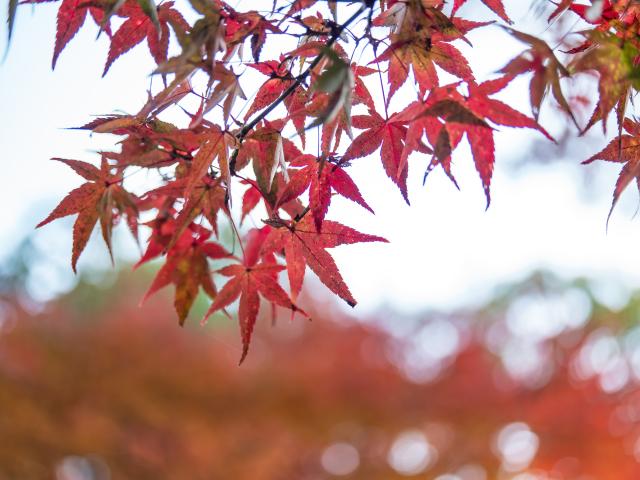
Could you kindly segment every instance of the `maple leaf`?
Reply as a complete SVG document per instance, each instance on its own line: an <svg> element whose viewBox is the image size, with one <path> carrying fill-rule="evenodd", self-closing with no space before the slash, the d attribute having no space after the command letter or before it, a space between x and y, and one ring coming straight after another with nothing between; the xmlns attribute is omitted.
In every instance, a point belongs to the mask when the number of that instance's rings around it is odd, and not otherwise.
<svg viewBox="0 0 640 480"><path fill-rule="evenodd" d="M523 42L529 44L531 48L513 59L500 70L501 73L515 77L522 74L531 72L533 74L530 84L530 101L534 117L538 121L541 103L550 90L563 111L568 114L578 129L581 130L561 89L560 78L569 76L568 70L560 63L547 43L537 37L511 29L506 29L514 37Z"/></svg>
<svg viewBox="0 0 640 480"><path fill-rule="evenodd" d="M216 0L209 1L191 0L190 5L203 16L196 21L192 28L185 28L184 23L172 21L170 17L168 21L174 32L182 50L180 54L159 65L154 73L175 73L177 78L186 79L199 67L211 77L212 67L216 62L215 57L219 52L225 52L225 40L223 16L225 12L229 7L223 2ZM233 49L225 54L232 55ZM225 56L224 61L229 59Z"/></svg>
<svg viewBox="0 0 640 480"><path fill-rule="evenodd" d="M211 232L203 228L185 230L172 248L168 251L166 261L157 274L148 290L143 298L142 302L146 301L149 297L161 289L171 284L175 284L174 306L179 318L179 324L183 325L198 294L200 286L212 298L216 297L216 289L212 279L207 259L221 259L233 257L218 243L207 241L210 236Z"/></svg>
<svg viewBox="0 0 640 480"><path fill-rule="evenodd" d="M230 176L228 149L230 144L234 144L235 140L231 135L223 131L219 127L214 126L199 135L202 142L197 152L191 161L188 176L188 180L185 186L185 197L189 197L195 186L200 184L212 165L215 158L217 158L220 175L227 186L231 185Z"/></svg>
<svg viewBox="0 0 640 480"><path fill-rule="evenodd" d="M638 87L638 81L633 74L636 67L638 56L638 49L629 42L621 43L617 36L602 32L594 31L589 36L591 47L582 55L574 59L569 67L571 71L579 72L596 71L599 76L598 90L599 98L592 116L582 132L588 131L596 123L602 119L603 131L606 131L606 121L611 111L616 109L618 131L621 135L623 121L632 88Z"/></svg>
<svg viewBox="0 0 640 480"><path fill-rule="evenodd" d="M242 208L241 225L247 215L249 215L262 199L262 194L259 189L256 183L252 181L251 182L243 180L241 183L248 184L249 188L244 192L242 200Z"/></svg>
<svg viewBox="0 0 640 480"><path fill-rule="evenodd" d="M160 208L156 218L144 224L152 229L151 234L148 239L147 247L140 259L133 267L135 269L157 257L167 252L169 243L174 236L175 228L175 210L169 206L174 202L164 200L165 205ZM196 232L203 227L193 224L187 227ZM150 197L152 201L158 199Z"/></svg>
<svg viewBox="0 0 640 480"><path fill-rule="evenodd" d="M291 4L291 6L287 13L288 17L303 10L312 7L318 0L294 0Z"/></svg>
<svg viewBox="0 0 640 480"><path fill-rule="evenodd" d="M617 6L609 0L591 0L591 5L580 4L576 4L574 0L562 0L557 6L550 16L549 20L553 19L567 9L575 13L587 22L593 25L599 25L605 27L613 20L618 19L620 15L616 8ZM629 9L629 5L625 5L621 8L625 10ZM622 4L625 2L617 2L616 3Z"/></svg>
<svg viewBox="0 0 640 480"><path fill-rule="evenodd" d="M250 37L250 42L252 54L255 62L258 62L262 48L267 38L267 33L281 33L281 30L271 22L266 19L256 11L242 12L231 11L229 14L225 15L225 42L231 49L235 45L242 44L247 37Z"/></svg>
<svg viewBox="0 0 640 480"><path fill-rule="evenodd" d="M302 113L302 127L303 131L318 125L322 125L320 150L324 155L328 155L339 148L343 132L347 134L349 138L353 140L351 116L351 105L364 104L370 109L375 109L373 99L362 78L378 71L374 69L353 64L350 67L350 73L346 75L343 89L330 94L320 91L315 91L309 102L300 106ZM304 120L306 116L315 117L314 121L305 127ZM289 112L297 129L296 117L297 111ZM310 90L319 90L316 82ZM348 92L343 91L345 86L349 86Z"/></svg>
<svg viewBox="0 0 640 480"><path fill-rule="evenodd" d="M391 43L385 51L374 59L373 62L389 61L387 72L390 89L386 102L388 103L397 90L405 83L412 69L422 97L429 90L440 85L436 65L451 74L466 81L471 81L474 77L466 59L455 47L446 42L458 39L466 40L464 36L466 32L484 24L447 17L441 10L443 4L432 6L420 1L413 2L396 2L373 21L374 25L390 25L394 32L389 37Z"/></svg>
<svg viewBox="0 0 640 480"><path fill-rule="evenodd" d="M100 117L79 128L87 129L100 133L110 133L127 136L120 142L121 152L102 152L105 156L114 161L119 168L124 168L128 166L139 166L147 168L165 167L179 162L185 170L189 171L198 149L209 140L214 139L219 132L216 128L202 125L187 129L180 129L169 123L160 120L156 118L144 121L136 117L115 115L106 117ZM225 142L230 139L227 135Z"/></svg>
<svg viewBox="0 0 640 480"><path fill-rule="evenodd" d="M481 0L484 4L501 18L508 23L512 23L505 10L502 0ZM467 2L467 0L454 0L452 12L452 16L456 13L459 8Z"/></svg>
<svg viewBox="0 0 640 480"><path fill-rule="evenodd" d="M169 25L176 29L176 25L185 31L189 29L189 25L178 11L172 7L174 2L169 1L157 7L157 22L136 3L126 3L117 13L127 18L111 38L111 43L103 74L105 76L113 62L120 56L141 42L146 38L150 52L157 64L159 65L167 61L167 56L169 41Z"/></svg>
<svg viewBox="0 0 640 480"><path fill-rule="evenodd" d="M77 129L90 130L96 133L112 133L116 135L126 135L137 131L145 126L143 121L135 116L115 114L96 118L90 122L80 127L74 127Z"/></svg>
<svg viewBox="0 0 640 480"><path fill-rule="evenodd" d="M282 55L279 61L273 61L259 62L248 65L269 78L266 82L261 85L257 93L244 118L246 122L251 116L273 104L295 81L293 76L288 68L284 58ZM292 93L283 99L283 103L289 115L289 119L291 120L300 136L303 148L305 144L305 126L306 112L305 107L308 97L308 92L303 85L298 85Z"/></svg>
<svg viewBox="0 0 640 480"><path fill-rule="evenodd" d="M623 127L627 134L623 134L613 140L601 151L581 163L588 164L597 160L621 163L624 163L614 188L612 204L607 219L607 226L614 208L618 201L622 193L635 178L637 185L640 191L640 123L627 118L623 122Z"/></svg>
<svg viewBox="0 0 640 480"><path fill-rule="evenodd" d="M343 60L337 53L330 49L324 48L324 63L329 60L322 73L314 77L310 90L315 93L316 99L321 99L322 109L316 112L316 119L305 128L309 129L321 124L325 126L334 123L330 131L334 131L337 125L334 121L339 116L343 118L344 130L352 139L351 124L351 112L353 92L355 88L355 82L353 70L347 61Z"/></svg>
<svg viewBox="0 0 640 480"><path fill-rule="evenodd" d="M343 160L347 161L369 155L381 148L381 160L386 173L399 188L406 202L409 203L406 183L408 175L408 164L401 165L401 159L407 130L403 119L401 122L395 114L386 120L381 117L375 110L370 110L368 115L357 115L353 117L353 127L366 130L356 137L344 153Z"/></svg>
<svg viewBox="0 0 640 480"><path fill-rule="evenodd" d="M384 238L361 233L351 228L333 221L325 220L319 232L309 215L298 221L294 220L290 221L276 220L268 222L277 228L271 228L264 242L262 249L263 255L284 250L284 254L292 297L295 301L302 287L306 267L308 266L328 288L351 306L355 306L356 302L344 281L335 262L332 257L325 249L347 244L366 242L388 242Z"/></svg>
<svg viewBox="0 0 640 480"><path fill-rule="evenodd" d="M446 124L435 116L427 115L419 115L423 110L421 102L415 102L407 107L401 115L410 121L407 131L399 168L403 168L411 154L419 150L424 135L433 147L433 157L424 174L423 184L432 169L438 165L442 166L443 170L458 189L459 187L451 171L451 153L455 149L462 139L462 132L455 130L450 131L446 128Z"/></svg>
<svg viewBox="0 0 640 480"><path fill-rule="evenodd" d="M244 361L247 355L254 327L260 307L260 295L273 304L289 309L294 313L298 311L306 316L305 312L295 305L287 294L278 283L277 276L285 267L272 262L260 262L260 249L268 233L268 227L261 229L253 229L249 232L242 263L230 265L218 270L219 274L227 277L231 277L216 296L205 316L203 321L205 321L214 313L225 308L239 298L239 304L238 317L240 325L243 347L240 363Z"/></svg>
<svg viewBox="0 0 640 480"><path fill-rule="evenodd" d="M490 186L495 160L495 149L492 128L488 121L505 126L536 129L550 139L554 140L536 121L498 100L488 97L502 90L512 79L506 76L494 80L490 80L478 85L472 83L468 85L469 94L466 98L456 90L456 84L433 89L424 103L416 102L397 117L401 121L408 120L412 123L419 122L415 125L410 125L412 139L419 138L425 130L435 153L431 168L438 163L442 165L449 177L453 179L449 167L451 151L456 147L464 134L467 136L476 168L482 180L488 207L490 203ZM434 122L423 117L433 117L443 122ZM405 162L409 152L403 152L401 157ZM409 143L409 148L413 148L414 140Z"/></svg>
<svg viewBox="0 0 640 480"><path fill-rule="evenodd" d="M201 181L191 188L179 213L175 220L173 237L169 242L167 248L171 248L185 230L199 215L203 215L207 220L216 234L218 233L217 222L218 211L222 211L228 214L226 202L227 198L227 190L222 186L222 177L214 178L205 175ZM147 196L158 196L163 195L173 199L184 197L189 178L181 178L146 193Z"/></svg>
<svg viewBox="0 0 640 480"><path fill-rule="evenodd" d="M136 115L137 118L144 118L151 122L158 122L157 115L170 106L177 103L193 91L188 77L184 79L180 76L176 75L171 83L158 93L153 96L149 94L149 98L143 107Z"/></svg>
<svg viewBox="0 0 640 480"><path fill-rule="evenodd" d="M97 25L101 26L110 37L111 33L110 27L106 18L104 8L99 1L73 0L63 0L60 5L57 14L57 24L54 51L52 59L52 69L55 69L58 57L68 43L77 33L83 25L89 13ZM51 0L33 0L26 3L45 3Z"/></svg>
<svg viewBox="0 0 640 480"><path fill-rule="evenodd" d="M331 200L332 190L346 198L353 201L373 213L371 209L362 196L356 184L335 159L323 157L317 158L311 155L302 155L288 164L292 167L304 167L292 174L291 179L280 195L278 203L284 204L300 196L310 187L309 197L310 201L310 208L317 231L321 230L322 223L327 213Z"/></svg>
<svg viewBox="0 0 640 480"><path fill-rule="evenodd" d="M100 169L89 163L81 161L55 158L53 160L59 161L70 167L78 174L88 181L79 187L71 191L43 221L35 227L39 228L55 220L66 216L78 214L73 229L72 269L76 273L76 264L87 243L96 224L99 219L103 238L113 261L111 242L112 227L123 215L127 217L129 227L136 236L137 232L137 219L138 211L135 197L121 187L122 175L110 173L111 168L104 157Z"/></svg>
<svg viewBox="0 0 640 480"><path fill-rule="evenodd" d="M277 171L286 169L286 162L301 155L300 150L289 140L281 135L281 131L285 124L286 120L275 120L271 122L265 121L261 125L246 136L239 149L235 170L238 171L251 163L256 178L256 182L266 201L273 205L275 204L277 184L275 180Z"/></svg>
<svg viewBox="0 0 640 480"><path fill-rule="evenodd" d="M213 70L212 78L218 82L209 95L205 100L202 113L203 114L209 111L215 106L222 103L223 117L225 124L227 124L230 113L237 97L246 100L247 98L239 83L237 75L230 69L225 68L221 63L215 63Z"/></svg>
<svg viewBox="0 0 640 480"><path fill-rule="evenodd" d="M304 43L286 56L304 59L315 57L318 64L311 72L311 85L309 89L309 100L303 97L294 105L288 106L290 116L304 143L304 131L322 124L321 147L322 153L326 154L338 148L342 133L346 132L352 140L351 106L363 103L370 108L374 108L373 98L361 78L376 72L376 70L353 63L349 64L349 58L344 50L337 43L328 49L325 42L312 40ZM305 127L304 122L306 116L314 117L313 121ZM296 105L300 110L293 110Z"/></svg>
<svg viewBox="0 0 640 480"><path fill-rule="evenodd" d="M371 95L362 78L379 72L375 69L364 66L360 66L355 63L351 63L351 68L354 81L353 98L353 105L361 103L371 109L374 109L374 103Z"/></svg>
<svg viewBox="0 0 640 480"><path fill-rule="evenodd" d="M265 108L273 103L294 81L293 77L287 67L282 58L281 61L272 61L260 62L247 65L270 78L260 86L253 102L245 115L245 121L251 117L255 113Z"/></svg>
<svg viewBox="0 0 640 480"><path fill-rule="evenodd" d="M320 149L322 154L328 155L339 147L343 132L346 132L349 138L353 139L353 135L351 126L351 117L347 118L346 110L342 109L336 113L333 119L328 118L327 115L331 107L330 103L332 99L330 95L323 93L315 95L313 99L308 104L304 106L305 115L316 118L313 122L304 128L308 129L317 126L322 125L321 140Z"/></svg>
<svg viewBox="0 0 640 480"><path fill-rule="evenodd" d="M387 100L387 104L397 90L405 83L408 77L410 66L418 84L421 95L440 84L435 66L438 66L449 73L466 81L472 81L474 77L466 59L455 47L445 42L441 33L422 33L418 32L399 37L381 54L373 61L378 62L388 61L388 79L390 88Z"/></svg>

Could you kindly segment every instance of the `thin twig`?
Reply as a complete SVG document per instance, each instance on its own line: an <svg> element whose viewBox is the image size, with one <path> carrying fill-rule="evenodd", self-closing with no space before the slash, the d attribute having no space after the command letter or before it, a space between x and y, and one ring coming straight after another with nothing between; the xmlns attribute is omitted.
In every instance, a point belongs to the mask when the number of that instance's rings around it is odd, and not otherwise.
<svg viewBox="0 0 640 480"><path fill-rule="evenodd" d="M244 126L236 136L240 144L252 129L297 89L310 74L313 70L322 60L325 56L326 50L322 50L318 55L310 64L306 70L296 77L295 81L271 104ZM335 30L325 45L326 49L330 48L338 39L344 30L366 10L367 7L364 3L355 13ZM234 151L230 160L230 168L231 174L235 174L235 167L240 145Z"/></svg>

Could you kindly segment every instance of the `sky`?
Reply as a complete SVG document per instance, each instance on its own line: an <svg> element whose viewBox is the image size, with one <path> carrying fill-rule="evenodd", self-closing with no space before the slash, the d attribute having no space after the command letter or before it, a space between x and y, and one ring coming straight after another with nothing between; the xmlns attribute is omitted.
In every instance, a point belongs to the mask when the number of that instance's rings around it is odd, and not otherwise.
<svg viewBox="0 0 640 480"><path fill-rule="evenodd" d="M354 162L351 173L376 215L372 215L347 201L333 200L332 217L365 232L385 236L391 243L341 247L332 251L346 281L359 303L356 312L368 313L384 305L408 312L426 308L451 308L482 302L497 285L519 279L538 269L548 269L564 277L589 276L607 304L622 304L630 289L640 287L640 222L632 217L638 203L637 192L626 192L606 230L605 224L618 167L614 165L580 166L580 162L598 151L608 142L599 130L589 137L571 139L564 150L547 145L540 134L504 128L496 133L497 162L492 184L492 205L485 211L484 195L467 148L456 153L454 169L461 191L457 190L440 170L433 171L423 187L421 178L428 159L412 160L409 186L411 206L406 205L373 156ZM109 140L65 128L82 125L95 115L123 111L135 111L144 101L153 65L144 43L115 62L106 78L101 78L108 45L106 37L96 40L97 28L89 21L60 56L55 72L50 71L57 3L20 7L11 48L0 67L1 143L3 151L0 196L0 257L8 255L25 234L33 234L36 242L51 255L51 264L35 265L42 296L73 284L70 264L71 220L33 233L33 228L68 191L81 183L70 169L48 159L55 157L95 160L94 150L112 145ZM498 27L490 27L468 37L474 44L494 46L474 49L469 59L478 78L493 73L524 48ZM108 264L106 249L94 235L92 249L80 261L81 271ZM501 99L529 114L525 78L508 89ZM564 119L547 107L540 120L552 133L562 131ZM526 12L508 12L532 33L544 29ZM121 251L125 258L135 259L137 251L130 246ZM5 50L6 30L2 24L0 47ZM324 289L318 282L306 281L307 288Z"/></svg>

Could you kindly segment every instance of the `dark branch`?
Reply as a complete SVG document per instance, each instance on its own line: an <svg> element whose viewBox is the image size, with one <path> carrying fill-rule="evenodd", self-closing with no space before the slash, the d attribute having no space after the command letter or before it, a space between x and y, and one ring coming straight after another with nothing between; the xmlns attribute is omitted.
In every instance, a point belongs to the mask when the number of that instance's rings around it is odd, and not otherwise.
<svg viewBox="0 0 640 480"><path fill-rule="evenodd" d="M240 145L248 133L262 120L296 90L325 56L325 51L321 51L305 71L298 75L293 83L271 104L245 125L237 135ZM359 17L366 9L367 5L363 3L359 9L333 32L325 46L328 49L336 42L345 29ZM235 166L237 159L239 148L235 148L230 161L230 169L232 174L235 174Z"/></svg>

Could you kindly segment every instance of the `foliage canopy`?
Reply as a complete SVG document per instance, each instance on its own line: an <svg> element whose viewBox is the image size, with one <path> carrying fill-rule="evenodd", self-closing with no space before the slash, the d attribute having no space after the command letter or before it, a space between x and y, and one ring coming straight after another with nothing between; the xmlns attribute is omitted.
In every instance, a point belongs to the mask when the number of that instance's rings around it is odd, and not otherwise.
<svg viewBox="0 0 640 480"><path fill-rule="evenodd" d="M347 244L387 241L326 218L335 194L373 212L348 167L362 158L376 153L385 172L408 204L407 174L427 158L424 175L440 167L457 187L451 163L466 138L489 205L491 181L496 157L493 132L499 127L528 128L553 141L553 137L537 121L544 101L553 104L582 134L600 122L605 130L611 112L617 121L618 135L609 146L586 161L603 160L622 164L611 208L631 181L640 182L640 157L637 153L640 125L630 117L629 101L638 87L640 52L640 3L634 0L532 2L547 12L551 31L558 30L556 45L510 27L509 8L522 8L522 1L482 0L505 30L525 47L492 78L476 78L461 48L469 32L491 24L459 15L468 0L370 0L354 1L282 0L256 3L262 10L240 10L221 0L190 0L190 7L151 0L61 0L51 67L90 15L110 44L103 76L119 58L144 41L157 65L147 101L137 113L100 116L79 129L120 137L116 150L101 152L100 167L85 161L55 158L81 176L86 182L70 192L38 227L65 216L77 215L73 230L73 270L97 223L110 252L113 226L124 221L137 239L140 224L152 230L140 264L161 256L165 261L146 296L172 283L175 287L175 308L182 325L201 287L214 300L206 317L238 300L244 360L262 300L305 316L297 302L307 266L329 290L353 307L356 302L328 249ZM494 97L519 76L528 75L531 117ZM142 191L132 191L130 178L140 170L157 174ZM234 232L239 250L231 252L218 241L220 228ZM586 97L573 88L576 79L596 76L593 92ZM596 105L584 126L575 112L586 100ZM241 233L240 224L252 213L259 215L262 223ZM13 28L18 0L9 0L9 35ZM253 97L244 93L258 74L261 83ZM571 17L571 30L555 28ZM286 270L288 292L280 285Z"/></svg>

